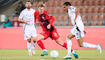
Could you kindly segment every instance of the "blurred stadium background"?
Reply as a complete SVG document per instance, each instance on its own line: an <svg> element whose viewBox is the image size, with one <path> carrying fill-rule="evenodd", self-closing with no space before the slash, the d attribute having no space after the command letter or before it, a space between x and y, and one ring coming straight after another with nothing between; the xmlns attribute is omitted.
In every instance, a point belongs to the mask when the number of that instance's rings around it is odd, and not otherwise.
<svg viewBox="0 0 105 60"><path fill-rule="evenodd" d="M38 3L38 2L43 1L45 2L47 7L46 8L46 9L50 14L54 16L56 20L54 24L57 26L68 26L70 25L71 27L71 24L68 19L68 15L64 13L62 5L65 1L70 1L72 4L73 5L79 8L83 21L86 27L87 26L104 26L105 24L105 0L85 0L83 1L85 2L81 2L84 0L79 0L80 1L76 0L31 0L33 3L33 8L38 9L36 8ZM25 2L27 0L0 0L0 14L6 14L4 15L10 16L12 15L15 9L18 4L19 1L21 1Z"/></svg>
<svg viewBox="0 0 105 60"><path fill-rule="evenodd" d="M86 32L87 32L85 36L84 41L90 42L96 44L102 44L102 48L105 49L105 0L83 0L85 1L81 0L29 0L33 2L33 8L37 10L37 4L42 1L44 1L47 7L46 8L46 9L51 15L55 17L56 20L55 20L54 24L57 28L62 40L66 42L65 38L69 32L71 28L71 26L72 26L70 21L68 15L64 13L62 4L67 1L70 1L72 5L73 5L79 8L81 16L86 27L85 28ZM17 21L18 17L17 17L13 19L11 18L13 17L11 17L15 10L18 5L19 2L22 1L23 1L24 4L26 2L24 1L28 1L26 0L0 0L0 15L4 14L4 15L8 16L10 20L11 20L13 24L12 23L12 28L0 28L0 51L1 55L0 56L7 50L1 50L3 49L26 49L26 41L24 41L24 37L23 30L21 27L22 27L22 23L20 23ZM64 48L56 44L55 42L48 38L47 41L43 41L47 49L64 49ZM74 37L73 42L73 47L71 48L76 49L85 49L87 48L82 48L78 47L77 41L76 41ZM41 29L38 25L37 28L38 33L42 32L41 31ZM81 54L82 53L85 52L83 51L85 50L81 51L81 53L78 50L77 52ZM34 48L39 49L39 47L37 46ZM93 49L93 53L93 54L97 51L94 52L94 50ZM103 58L100 60L104 60L105 58ZM105 56L102 56L99 58L104 57L105 57ZM24 53L22 51L24 50L20 51L20 52ZM15 50L17 51L13 51L16 52L19 50ZM4 57L6 54L5 52ZM88 54L88 53L89 52L85 53ZM96 55L98 54L97 52ZM95 55L94 58L96 57ZM0 23L1 25L1 21ZM88 50L90 51L92 50ZM84 56L83 54L82 56ZM2 58L0 59L2 60ZM95 60L97 60L96 58ZM91 54L92 52L90 53Z"/></svg>

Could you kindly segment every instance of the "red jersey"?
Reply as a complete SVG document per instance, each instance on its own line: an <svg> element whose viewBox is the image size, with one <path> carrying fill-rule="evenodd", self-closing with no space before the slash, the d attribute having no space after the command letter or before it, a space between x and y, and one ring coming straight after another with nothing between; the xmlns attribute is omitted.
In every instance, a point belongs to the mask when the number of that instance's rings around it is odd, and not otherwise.
<svg viewBox="0 0 105 60"><path fill-rule="evenodd" d="M43 12L43 14L39 14L39 11L37 11L34 13L35 23L38 18L38 21L40 24L44 32L53 32L51 31L56 30L53 24L53 23L55 20L52 16L48 16L48 12L46 11ZM51 26L51 28L49 29L47 29L47 25L50 24Z"/></svg>

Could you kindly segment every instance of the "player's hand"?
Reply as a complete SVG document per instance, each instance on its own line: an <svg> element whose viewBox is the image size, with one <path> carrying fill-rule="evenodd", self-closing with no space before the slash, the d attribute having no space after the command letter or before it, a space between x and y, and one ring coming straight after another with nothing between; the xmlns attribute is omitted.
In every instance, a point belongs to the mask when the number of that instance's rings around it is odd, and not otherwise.
<svg viewBox="0 0 105 60"><path fill-rule="evenodd" d="M24 21L24 23L29 24L29 21Z"/></svg>
<svg viewBox="0 0 105 60"><path fill-rule="evenodd" d="M76 25L76 22L74 22L74 25Z"/></svg>
<svg viewBox="0 0 105 60"><path fill-rule="evenodd" d="M47 24L47 29L50 29L51 27L50 23L48 26Z"/></svg>
<svg viewBox="0 0 105 60"><path fill-rule="evenodd" d="M86 34L86 31L84 31L84 34Z"/></svg>
<svg viewBox="0 0 105 60"><path fill-rule="evenodd" d="M76 22L75 21L73 26L75 27L76 26Z"/></svg>

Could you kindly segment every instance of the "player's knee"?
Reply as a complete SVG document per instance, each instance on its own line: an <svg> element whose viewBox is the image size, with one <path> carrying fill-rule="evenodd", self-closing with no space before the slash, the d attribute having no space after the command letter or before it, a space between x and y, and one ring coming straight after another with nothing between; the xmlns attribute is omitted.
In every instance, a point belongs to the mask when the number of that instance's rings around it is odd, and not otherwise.
<svg viewBox="0 0 105 60"><path fill-rule="evenodd" d="M34 40L36 43L37 39L38 38L34 38L33 42Z"/></svg>
<svg viewBox="0 0 105 60"><path fill-rule="evenodd" d="M81 44L79 44L79 47L83 47L83 45Z"/></svg>
<svg viewBox="0 0 105 60"><path fill-rule="evenodd" d="M33 41L35 44L36 41L37 40Z"/></svg>
<svg viewBox="0 0 105 60"><path fill-rule="evenodd" d="M67 38L71 40L72 39L70 35L68 35Z"/></svg>
<svg viewBox="0 0 105 60"><path fill-rule="evenodd" d="M69 35L67 35L67 38L69 38Z"/></svg>
<svg viewBox="0 0 105 60"><path fill-rule="evenodd" d="M35 41L38 41L39 40L38 36Z"/></svg>
<svg viewBox="0 0 105 60"><path fill-rule="evenodd" d="M81 44L80 47L83 47Z"/></svg>
<svg viewBox="0 0 105 60"><path fill-rule="evenodd" d="M38 42L40 40L35 40Z"/></svg>
<svg viewBox="0 0 105 60"><path fill-rule="evenodd" d="M35 40L36 41L37 41L41 40L40 36L37 36Z"/></svg>
<svg viewBox="0 0 105 60"><path fill-rule="evenodd" d="M36 37L31 38L33 39L33 42L36 42Z"/></svg>
<svg viewBox="0 0 105 60"><path fill-rule="evenodd" d="M37 36L35 40L36 41L40 40L40 36Z"/></svg>
<svg viewBox="0 0 105 60"><path fill-rule="evenodd" d="M31 39L26 40L30 43L31 41Z"/></svg>

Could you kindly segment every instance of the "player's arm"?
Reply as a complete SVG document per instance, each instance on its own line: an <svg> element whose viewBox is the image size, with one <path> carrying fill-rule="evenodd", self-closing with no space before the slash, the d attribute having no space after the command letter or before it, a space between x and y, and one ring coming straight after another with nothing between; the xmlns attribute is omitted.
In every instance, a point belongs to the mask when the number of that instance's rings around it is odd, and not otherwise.
<svg viewBox="0 0 105 60"><path fill-rule="evenodd" d="M49 22L49 24L52 25L55 20L53 16L49 16L49 14L46 10L45 14L48 16Z"/></svg>
<svg viewBox="0 0 105 60"><path fill-rule="evenodd" d="M53 24L55 20L53 16L50 16L50 24L52 25Z"/></svg>
<svg viewBox="0 0 105 60"><path fill-rule="evenodd" d="M34 15L34 20L35 24L39 24L38 18L37 15L39 13L35 12Z"/></svg>
<svg viewBox="0 0 105 60"><path fill-rule="evenodd" d="M18 18L18 21L24 23L28 23L30 21L26 21L20 18Z"/></svg>
<svg viewBox="0 0 105 60"><path fill-rule="evenodd" d="M21 12L19 17L18 20L20 22L24 23L28 23L30 21L23 20L24 14L24 12Z"/></svg>
<svg viewBox="0 0 105 60"><path fill-rule="evenodd" d="M55 20L53 16L49 16L49 13L46 11L45 13L47 17L48 21L49 19L49 24L52 25Z"/></svg>
<svg viewBox="0 0 105 60"><path fill-rule="evenodd" d="M75 12L75 16L76 14L74 22L76 25L76 21L78 14L79 16L79 9L76 9Z"/></svg>
<svg viewBox="0 0 105 60"><path fill-rule="evenodd" d="M51 27L51 26L55 20L53 16L48 16L49 13L47 11L46 14L48 17L49 21L49 25L47 25L47 28L50 29Z"/></svg>
<svg viewBox="0 0 105 60"><path fill-rule="evenodd" d="M48 22L50 22L48 26L47 27L49 30L51 27L51 26L55 20L51 15L49 18L50 21Z"/></svg>

